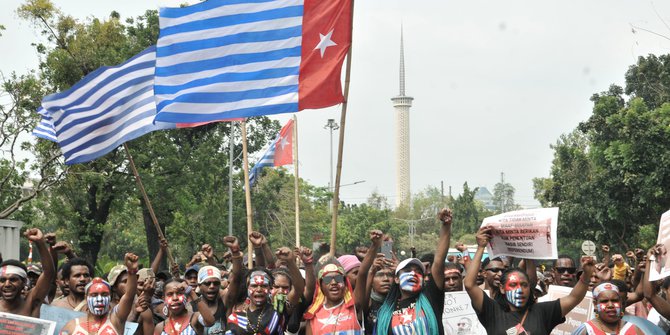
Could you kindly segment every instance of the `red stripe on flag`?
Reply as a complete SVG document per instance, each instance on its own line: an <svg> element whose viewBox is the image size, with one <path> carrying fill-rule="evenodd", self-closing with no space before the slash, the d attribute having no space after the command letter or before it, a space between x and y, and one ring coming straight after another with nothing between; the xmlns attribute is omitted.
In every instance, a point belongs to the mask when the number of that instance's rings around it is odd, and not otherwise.
<svg viewBox="0 0 670 335"><path fill-rule="evenodd" d="M281 130L277 139L275 143L274 166L280 166L293 164L293 153L292 149L293 137L293 121L291 118Z"/></svg>
<svg viewBox="0 0 670 335"><path fill-rule="evenodd" d="M212 121L205 122L187 123L176 123L176 128L191 128L200 126L211 123L218 122L227 122L238 121L242 121L245 119L243 118L230 118L232 119L227 119Z"/></svg>
<svg viewBox="0 0 670 335"><path fill-rule="evenodd" d="M351 44L351 27L352 21L351 0L333 0L329 1L315 0L304 0L304 7L301 60L299 80L299 110L324 108L343 102L341 79L341 72L342 64Z"/></svg>

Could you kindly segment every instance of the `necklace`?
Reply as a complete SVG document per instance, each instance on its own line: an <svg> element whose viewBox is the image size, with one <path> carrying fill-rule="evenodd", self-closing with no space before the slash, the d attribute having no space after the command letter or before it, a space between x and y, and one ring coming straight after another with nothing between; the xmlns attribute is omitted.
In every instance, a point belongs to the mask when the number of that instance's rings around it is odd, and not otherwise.
<svg viewBox="0 0 670 335"><path fill-rule="evenodd" d="M183 320L188 318L188 313L184 313L186 314L181 318L177 318L176 322L175 324L175 319L171 317L168 317L168 323L170 327L169 333L172 335L176 334L180 334L182 330L182 328L185 324Z"/></svg>
<svg viewBox="0 0 670 335"><path fill-rule="evenodd" d="M605 326L607 329L607 330L611 330L608 326L607 328L599 318L595 319L597 320L599 325L596 325L598 328L600 330L606 333L607 333ZM618 320L617 322L616 329L614 334L616 334L618 335L620 330L620 326L621 320Z"/></svg>
<svg viewBox="0 0 670 335"><path fill-rule="evenodd" d="M90 319L90 314L87 313L87 320L86 329L89 335L92 334L92 331L95 331L95 334L98 335L100 330L101 325L105 323L107 318L107 316L106 315L102 321L103 322L98 322L92 323ZM93 327L90 326L93 324Z"/></svg>
<svg viewBox="0 0 670 335"><path fill-rule="evenodd" d="M255 327L252 327L250 322L247 325L247 330L250 330L252 334L257 334L259 331L261 327L261 322L265 311L265 307L264 305L257 318ZM247 306L246 311L247 317L249 321L251 321L251 311Z"/></svg>

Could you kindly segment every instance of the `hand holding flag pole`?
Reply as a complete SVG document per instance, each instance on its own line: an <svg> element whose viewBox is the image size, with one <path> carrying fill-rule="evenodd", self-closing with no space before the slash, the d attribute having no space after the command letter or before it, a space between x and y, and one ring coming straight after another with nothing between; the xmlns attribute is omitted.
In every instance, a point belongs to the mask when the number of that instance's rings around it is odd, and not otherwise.
<svg viewBox="0 0 670 335"><path fill-rule="evenodd" d="M122 143L127 156L134 176L137 184L142 194L145 203L149 211L152 221L160 239L166 239L159 225L154 211L146 192L141 179L134 163L133 157L130 153L127 143ZM177 265L175 261L169 248L167 248L167 256L170 264L170 268L173 268Z"/></svg>

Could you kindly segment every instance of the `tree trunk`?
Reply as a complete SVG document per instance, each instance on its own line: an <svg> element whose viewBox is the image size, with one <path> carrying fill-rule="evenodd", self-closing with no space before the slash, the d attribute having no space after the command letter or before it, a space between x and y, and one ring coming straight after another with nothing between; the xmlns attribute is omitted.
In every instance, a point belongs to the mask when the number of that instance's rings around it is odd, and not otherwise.
<svg viewBox="0 0 670 335"><path fill-rule="evenodd" d="M108 181L103 187L103 191L98 195L98 185L89 185L88 191L87 210L79 210L80 216L78 228L78 232L81 239L80 246L82 250L81 256L94 265L96 264L98 255L103 237L104 226L107 222L114 197L112 182Z"/></svg>
<svg viewBox="0 0 670 335"><path fill-rule="evenodd" d="M154 225L147 207L142 196L140 196L140 200L142 208L143 220L144 223L150 262L154 262L153 261L159 249L159 236ZM167 258L166 255L161 263L160 269L167 269ZM165 231L165 225L163 224L159 221L160 226L164 233ZM146 265L149 266L150 264Z"/></svg>

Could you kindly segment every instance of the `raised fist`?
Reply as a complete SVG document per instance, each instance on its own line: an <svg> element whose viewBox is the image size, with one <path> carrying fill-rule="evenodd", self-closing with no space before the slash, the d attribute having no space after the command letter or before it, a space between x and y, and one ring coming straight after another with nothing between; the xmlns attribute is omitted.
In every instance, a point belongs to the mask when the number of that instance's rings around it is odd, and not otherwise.
<svg viewBox="0 0 670 335"><path fill-rule="evenodd" d="M201 251L202 255L208 259L209 259L213 258L214 254L214 252L212 246L208 244L204 244L203 246L202 244Z"/></svg>
<svg viewBox="0 0 670 335"><path fill-rule="evenodd" d="M55 245L56 241L56 234L54 233L48 233L44 235L45 241L48 245L52 247Z"/></svg>
<svg viewBox="0 0 670 335"><path fill-rule="evenodd" d="M453 215L452 210L447 208L443 208L438 214L438 219L444 224L451 224Z"/></svg>
<svg viewBox="0 0 670 335"><path fill-rule="evenodd" d="M125 264L127 268L129 273L136 273L138 270L139 265L138 263L139 257L136 255L132 253L126 253L124 258Z"/></svg>
<svg viewBox="0 0 670 335"><path fill-rule="evenodd" d="M371 240L373 244L378 245L382 242L383 235L382 231L378 230L372 230L369 232L370 240Z"/></svg>
<svg viewBox="0 0 670 335"><path fill-rule="evenodd" d="M299 247L301 248L297 248L297 253L300 257L301 260L305 265L314 263L313 262L313 253L311 249L306 247Z"/></svg>
<svg viewBox="0 0 670 335"><path fill-rule="evenodd" d="M230 249L231 253L236 253L240 251L240 248L238 240L235 236L225 236L223 240L224 244Z"/></svg>
<svg viewBox="0 0 670 335"><path fill-rule="evenodd" d="M282 261L289 262L295 262L295 256L293 252L290 248L286 247L280 247L276 252L277 259Z"/></svg>
<svg viewBox="0 0 670 335"><path fill-rule="evenodd" d="M260 248L263 244L267 243L267 241L264 235L259 232L255 231L252 231L249 235L249 240L255 248Z"/></svg>
<svg viewBox="0 0 670 335"><path fill-rule="evenodd" d="M32 228L25 231L24 235L29 241L33 242L37 242L44 241L44 235L40 229L36 228Z"/></svg>
<svg viewBox="0 0 670 335"><path fill-rule="evenodd" d="M468 250L466 246L461 242L457 242L455 246L456 249L461 252L464 252Z"/></svg>

